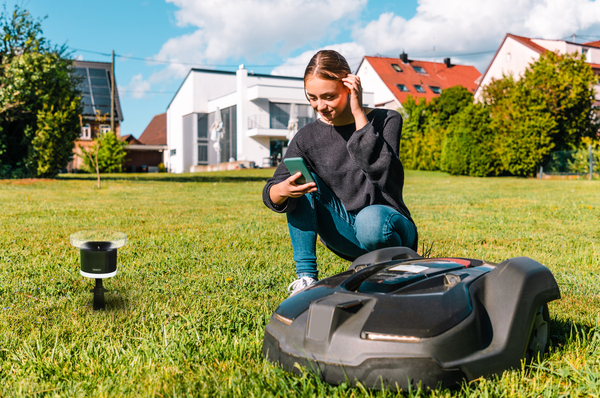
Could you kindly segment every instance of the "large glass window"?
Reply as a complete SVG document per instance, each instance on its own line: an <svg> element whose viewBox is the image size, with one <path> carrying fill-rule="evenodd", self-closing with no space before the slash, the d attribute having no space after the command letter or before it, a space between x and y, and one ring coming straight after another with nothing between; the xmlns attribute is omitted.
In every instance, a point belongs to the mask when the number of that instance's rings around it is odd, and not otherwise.
<svg viewBox="0 0 600 398"><path fill-rule="evenodd" d="M221 141L221 162L226 162L232 159L237 160L237 109L235 105L221 110L221 115L223 123L224 133L223 138Z"/></svg>
<svg viewBox="0 0 600 398"><path fill-rule="evenodd" d="M270 102L270 129L287 129L289 122L292 104L286 103L274 103ZM298 123L298 128L301 128L314 120L314 111L310 105L300 104L295 104L296 108Z"/></svg>
<svg viewBox="0 0 600 398"><path fill-rule="evenodd" d="M198 144L198 165L208 165L208 131L209 127L207 114L198 114L197 122Z"/></svg>

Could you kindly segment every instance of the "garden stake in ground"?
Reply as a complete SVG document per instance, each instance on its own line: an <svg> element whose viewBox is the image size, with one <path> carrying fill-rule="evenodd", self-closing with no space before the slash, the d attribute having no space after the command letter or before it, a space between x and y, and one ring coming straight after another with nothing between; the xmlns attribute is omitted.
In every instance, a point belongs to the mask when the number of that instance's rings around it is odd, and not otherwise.
<svg viewBox="0 0 600 398"><path fill-rule="evenodd" d="M70 238L72 245L80 249L81 256L80 271L81 275L88 278L94 278L96 282L95 288L90 291L94 293L94 301L93 310L99 310L105 308L104 292L108 291L103 286L102 279L115 276L117 272L117 249L126 244L126 236L124 233L105 230L93 230L89 231L82 231L72 234Z"/></svg>

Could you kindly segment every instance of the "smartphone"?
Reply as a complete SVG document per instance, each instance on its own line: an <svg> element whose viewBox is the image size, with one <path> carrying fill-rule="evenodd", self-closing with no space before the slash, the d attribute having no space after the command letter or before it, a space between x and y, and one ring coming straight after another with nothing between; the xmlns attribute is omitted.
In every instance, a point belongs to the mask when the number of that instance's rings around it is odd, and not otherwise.
<svg viewBox="0 0 600 398"><path fill-rule="evenodd" d="M288 158L284 159L284 163L291 175L293 175L300 171L303 175L296 180L296 184L301 185L312 182L315 182L306 165L302 157L296 157L294 158Z"/></svg>

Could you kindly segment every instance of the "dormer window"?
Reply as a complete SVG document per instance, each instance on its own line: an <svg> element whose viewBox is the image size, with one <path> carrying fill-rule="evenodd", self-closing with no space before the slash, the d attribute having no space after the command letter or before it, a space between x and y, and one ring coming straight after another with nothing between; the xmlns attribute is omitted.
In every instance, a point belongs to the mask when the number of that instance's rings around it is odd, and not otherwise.
<svg viewBox="0 0 600 398"><path fill-rule="evenodd" d="M440 87L434 86L429 86L429 87L433 93L437 94L441 94L442 91Z"/></svg>
<svg viewBox="0 0 600 398"><path fill-rule="evenodd" d="M392 68L397 72L401 72L403 71L399 65L397 64L392 64Z"/></svg>
<svg viewBox="0 0 600 398"><path fill-rule="evenodd" d="M90 124L84 124L81 129L81 133L80 138L86 140L90 140L91 138L91 128Z"/></svg>
<svg viewBox="0 0 600 398"><path fill-rule="evenodd" d="M423 67L412 65L414 66L412 66L415 71L416 72L422 74L426 74L426 72L424 68Z"/></svg>
<svg viewBox="0 0 600 398"><path fill-rule="evenodd" d="M424 88L420 85L414 85L415 88L417 92L421 93L425 93L426 92Z"/></svg>
<svg viewBox="0 0 600 398"><path fill-rule="evenodd" d="M407 86L403 84L396 84L396 86L400 91L405 92L409 92L409 90Z"/></svg>

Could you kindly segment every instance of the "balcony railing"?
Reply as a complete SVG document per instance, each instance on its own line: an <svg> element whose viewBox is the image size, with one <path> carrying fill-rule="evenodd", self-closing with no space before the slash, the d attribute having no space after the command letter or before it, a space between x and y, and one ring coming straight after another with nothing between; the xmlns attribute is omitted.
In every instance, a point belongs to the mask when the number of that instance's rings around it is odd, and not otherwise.
<svg viewBox="0 0 600 398"><path fill-rule="evenodd" d="M268 115L253 115L248 117L248 129L287 129L289 121L289 115L278 115L274 116ZM314 120L312 117L298 117L298 128L301 128Z"/></svg>

